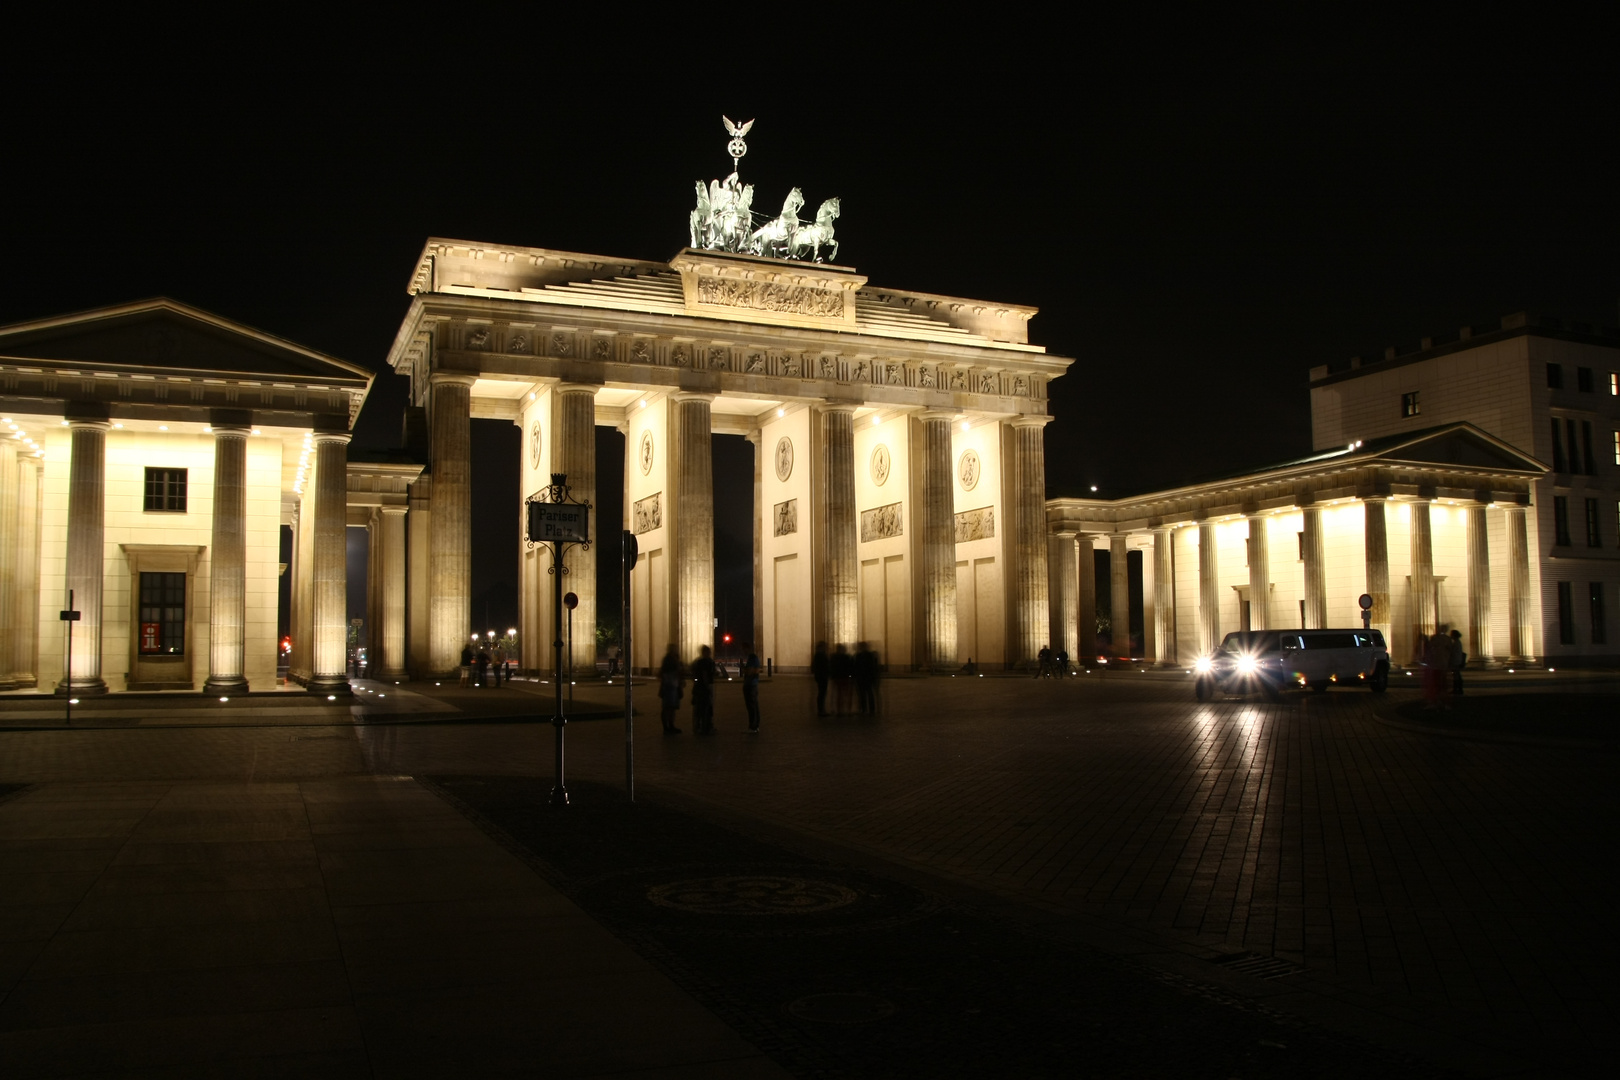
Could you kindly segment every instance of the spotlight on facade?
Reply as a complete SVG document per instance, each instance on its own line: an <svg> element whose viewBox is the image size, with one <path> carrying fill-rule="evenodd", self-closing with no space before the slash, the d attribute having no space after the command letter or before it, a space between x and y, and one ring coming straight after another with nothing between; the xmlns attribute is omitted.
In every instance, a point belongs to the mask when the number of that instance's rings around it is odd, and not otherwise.
<svg viewBox="0 0 1620 1080"><path fill-rule="evenodd" d="M331 701L335 701L335 695L328 695L328 700Z"/></svg>
<svg viewBox="0 0 1620 1080"><path fill-rule="evenodd" d="M962 421L962 432L969 432L971 429L971 423L968 421Z"/></svg>
<svg viewBox="0 0 1620 1080"><path fill-rule="evenodd" d="M221 703L226 703L230 699L226 696L221 696L219 699Z"/></svg>
<svg viewBox="0 0 1620 1080"><path fill-rule="evenodd" d="M68 703L75 705L79 704L79 699L75 698L71 698Z"/></svg>

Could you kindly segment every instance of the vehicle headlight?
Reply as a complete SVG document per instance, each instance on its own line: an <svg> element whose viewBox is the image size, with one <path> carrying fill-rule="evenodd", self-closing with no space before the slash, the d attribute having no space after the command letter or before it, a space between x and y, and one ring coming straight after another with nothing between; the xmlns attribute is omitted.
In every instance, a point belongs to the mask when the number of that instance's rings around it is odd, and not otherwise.
<svg viewBox="0 0 1620 1080"><path fill-rule="evenodd" d="M1257 671L1259 666L1257 661L1252 656L1240 656L1237 662L1237 666L1239 671L1245 674L1252 674Z"/></svg>
<svg viewBox="0 0 1620 1080"><path fill-rule="evenodd" d="M1211 659L1207 657L1199 657L1196 662L1196 670L1200 673L1206 673L1212 670L1213 666Z"/></svg>

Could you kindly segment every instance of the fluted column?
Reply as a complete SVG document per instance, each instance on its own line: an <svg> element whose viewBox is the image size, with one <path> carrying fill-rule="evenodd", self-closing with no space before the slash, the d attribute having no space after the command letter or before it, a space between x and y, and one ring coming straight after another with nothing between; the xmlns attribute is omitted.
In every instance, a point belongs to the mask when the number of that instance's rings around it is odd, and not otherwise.
<svg viewBox="0 0 1620 1080"><path fill-rule="evenodd" d="M431 376L431 466L433 474L432 493L430 572L430 662L433 675L454 675L459 671L461 651L469 631L471 599L470 514L470 389L474 381L473 377L440 373Z"/></svg>
<svg viewBox="0 0 1620 1080"><path fill-rule="evenodd" d="M1062 651L1067 653L1072 662L1079 657L1077 583L1074 532L1057 532L1050 537L1048 545L1048 572L1050 576L1049 608L1050 643L1054 652Z"/></svg>
<svg viewBox="0 0 1620 1080"><path fill-rule="evenodd" d="M821 469L823 521L817 523L824 531L822 550L822 635L831 644L845 643L853 647L859 635L859 612L857 534L853 447L853 406L833 405L822 410Z"/></svg>
<svg viewBox="0 0 1620 1080"><path fill-rule="evenodd" d="M203 689L208 694L246 693L250 687L245 677L246 514L246 450L249 427L215 425L214 430L214 480L210 555L209 674Z"/></svg>
<svg viewBox="0 0 1620 1080"><path fill-rule="evenodd" d="M1466 507L1466 536L1468 552L1468 614L1469 624L1468 649L1470 661L1481 664L1487 663L1492 659L1491 648L1489 545L1487 527L1487 505L1482 501Z"/></svg>
<svg viewBox="0 0 1620 1080"><path fill-rule="evenodd" d="M102 420L70 420L71 443L69 473L66 585L81 616L73 628L72 654L64 665L66 675L55 691L58 695L94 695L108 692L101 671L105 498L105 441L109 423ZM65 608L68 597L63 595L60 599Z"/></svg>
<svg viewBox="0 0 1620 1080"><path fill-rule="evenodd" d="M1200 614L1200 655L1206 655L1212 652L1221 641L1219 610L1220 595L1215 526L1208 522L1200 522L1199 528Z"/></svg>
<svg viewBox="0 0 1620 1080"><path fill-rule="evenodd" d="M596 659L596 631L598 615L596 584L597 542L601 533L596 511L595 386L564 384L554 388L551 399L553 436L552 471L566 474L573 499L593 503L588 523L589 549L576 545L566 549L564 591L572 591L578 598L578 604L572 615L572 671L594 674ZM563 625L568 626L569 616L565 611Z"/></svg>
<svg viewBox="0 0 1620 1080"><path fill-rule="evenodd" d="M1115 533L1110 539L1111 631L1110 655L1131 657L1128 557L1128 535Z"/></svg>
<svg viewBox="0 0 1620 1080"><path fill-rule="evenodd" d="M0 690L11 690L17 685L12 671L16 640L15 607L16 572L18 559L18 497L19 463L14 441L8 440L0 444Z"/></svg>
<svg viewBox="0 0 1620 1080"><path fill-rule="evenodd" d="M951 422L954 414L942 411L925 411L919 417L921 452L920 456L921 528L916 546L920 592L922 643L916 654L919 667L940 671L956 667L958 642Z"/></svg>
<svg viewBox="0 0 1620 1080"><path fill-rule="evenodd" d="M310 693L346 695L352 693L347 676L346 550L347 486L346 455L349 433L315 433L315 467L314 532L312 580L312 674L308 687Z"/></svg>
<svg viewBox="0 0 1620 1080"><path fill-rule="evenodd" d="M380 630L373 638L381 644L376 661L378 678L403 678L407 672L406 636L406 507L387 506L381 508L378 523L380 534L376 547L379 555L378 577Z"/></svg>
<svg viewBox="0 0 1620 1080"><path fill-rule="evenodd" d="M1173 530L1166 525L1153 529L1154 618L1155 658L1159 666L1175 666L1179 660L1176 634L1174 573L1173 568Z"/></svg>
<svg viewBox="0 0 1620 1080"><path fill-rule="evenodd" d="M760 429L754 429L745 436L752 448L754 461L753 480L754 541L753 548L753 621L751 631L751 648L743 652L763 652L765 648L764 626L765 614L765 603L763 587L763 556L764 518L766 511L763 501L763 458L762 433Z"/></svg>
<svg viewBox="0 0 1620 1080"><path fill-rule="evenodd" d="M1511 661L1521 663L1534 661L1534 628L1532 615L1526 509L1522 506L1506 506L1509 577L1509 648Z"/></svg>
<svg viewBox="0 0 1620 1080"><path fill-rule="evenodd" d="M1328 623L1326 594L1324 540L1322 532L1320 508L1312 505L1302 507L1303 525L1303 572L1304 622L1305 628L1314 629L1325 628Z"/></svg>
<svg viewBox="0 0 1620 1080"><path fill-rule="evenodd" d="M1412 625L1413 638L1408 646L1416 657L1420 647L1419 643L1434 634L1438 626L1432 556L1432 537L1429 499L1419 498L1410 505L1410 550L1409 619Z"/></svg>
<svg viewBox="0 0 1620 1080"><path fill-rule="evenodd" d="M1017 551L1016 566L1015 621L1018 653L1007 658L1011 664L1027 664L1034 661L1041 648L1048 643L1049 605L1045 505L1044 445L1043 430L1048 417L1021 417L1010 422L1014 457L1011 473L1015 486L1012 502L1014 510L1014 540Z"/></svg>
<svg viewBox="0 0 1620 1080"><path fill-rule="evenodd" d="M1250 600L1250 630L1271 629L1268 528L1267 517L1257 514L1248 514L1246 518L1248 530L1247 544Z"/></svg>
<svg viewBox="0 0 1620 1080"><path fill-rule="evenodd" d="M1390 577L1389 571L1386 510L1387 502L1383 497L1364 497L1364 545L1366 592L1372 600L1369 616L1371 626L1383 633L1386 643L1391 645Z"/></svg>
<svg viewBox="0 0 1620 1080"><path fill-rule="evenodd" d="M677 428L675 550L677 650L683 662L691 663L703 645L713 645L714 571L711 416L712 395L677 393L671 399Z"/></svg>
<svg viewBox="0 0 1620 1080"><path fill-rule="evenodd" d="M40 608L39 570L40 566L40 513L42 469L38 457L23 456L20 470L17 529L18 542L15 569L14 609L15 613L14 656L11 666L14 684L19 687L35 687L38 683L38 659Z"/></svg>
<svg viewBox="0 0 1620 1080"><path fill-rule="evenodd" d="M1092 537L1082 534L1075 538L1076 589L1077 657L1087 661L1094 660L1096 655L1097 628L1095 548Z"/></svg>

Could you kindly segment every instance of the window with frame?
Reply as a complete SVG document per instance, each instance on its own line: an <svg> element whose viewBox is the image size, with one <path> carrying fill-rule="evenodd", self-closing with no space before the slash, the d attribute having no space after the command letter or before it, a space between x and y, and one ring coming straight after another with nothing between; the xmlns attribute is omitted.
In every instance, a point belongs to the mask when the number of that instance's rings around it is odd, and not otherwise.
<svg viewBox="0 0 1620 1080"><path fill-rule="evenodd" d="M1571 542L1568 515L1568 498L1564 496L1555 496L1553 502L1554 506L1555 544L1559 546L1570 546Z"/></svg>
<svg viewBox="0 0 1620 1080"><path fill-rule="evenodd" d="M1421 412L1421 407L1418 391L1403 393L1401 400L1401 417L1406 418L1418 416Z"/></svg>
<svg viewBox="0 0 1620 1080"><path fill-rule="evenodd" d="M1551 428L1553 459L1553 472L1558 473L1564 473L1568 471L1568 465L1565 453L1565 447L1563 433L1563 426L1559 418L1553 417L1551 421Z"/></svg>
<svg viewBox="0 0 1620 1080"><path fill-rule="evenodd" d="M1574 645L1574 625L1572 605L1572 589L1570 581L1557 582L1559 636L1561 645Z"/></svg>
<svg viewBox="0 0 1620 1080"><path fill-rule="evenodd" d="M186 513L187 487L187 469L149 468L145 468L144 511Z"/></svg>
<svg viewBox="0 0 1620 1080"><path fill-rule="evenodd" d="M142 655L184 655L185 637L186 574L182 572L141 572L139 576L139 633L138 652Z"/></svg>
<svg viewBox="0 0 1620 1080"><path fill-rule="evenodd" d="M1548 363L1546 367L1546 384L1549 389L1563 389L1562 368L1560 364L1554 363Z"/></svg>
<svg viewBox="0 0 1620 1080"><path fill-rule="evenodd" d="M1593 428L1590 420L1581 420L1581 441L1583 470L1586 475L1596 475L1595 458L1593 451Z"/></svg>
<svg viewBox="0 0 1620 1080"><path fill-rule="evenodd" d="M1611 372L1609 382L1611 396L1620 396L1620 372Z"/></svg>
<svg viewBox="0 0 1620 1080"><path fill-rule="evenodd" d="M1591 630L1591 639L1594 644L1606 644L1606 630L1604 596L1604 584L1599 582L1589 584L1589 599Z"/></svg>
<svg viewBox="0 0 1620 1080"><path fill-rule="evenodd" d="M1587 540L1587 546L1591 548L1597 548L1602 546L1600 531L1599 510L1599 500L1595 498L1585 498L1585 509Z"/></svg>
<svg viewBox="0 0 1620 1080"><path fill-rule="evenodd" d="M1588 367L1577 367L1577 388L1579 392L1588 393L1593 392L1593 370Z"/></svg>

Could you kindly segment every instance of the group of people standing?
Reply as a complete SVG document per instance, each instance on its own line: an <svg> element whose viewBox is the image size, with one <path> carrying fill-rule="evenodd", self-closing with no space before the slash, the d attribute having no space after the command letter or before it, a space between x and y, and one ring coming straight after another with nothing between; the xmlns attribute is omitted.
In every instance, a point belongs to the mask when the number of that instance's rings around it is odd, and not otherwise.
<svg viewBox="0 0 1620 1080"><path fill-rule="evenodd" d="M722 670L713 657L711 648L706 645L700 647L699 655L688 668L683 667L675 645L669 644L659 670L659 691L662 727L665 734L681 734L681 729L675 725L675 716L684 695L685 678L689 674L692 681L693 730L696 735L713 735L714 686ZM760 713L758 700L761 665L758 657L750 645L740 669L743 701L747 712L749 733L759 733Z"/></svg>
<svg viewBox="0 0 1620 1080"><path fill-rule="evenodd" d="M827 699L829 687L834 691L836 712L840 715L850 714L852 698L861 714L875 714L877 710L877 695L881 663L878 653L865 642L858 642L853 655L842 642L830 653L826 641L817 642L811 661L811 672L817 687L817 716L828 716Z"/></svg>
<svg viewBox="0 0 1620 1080"><path fill-rule="evenodd" d="M1065 678L1070 673L1068 653L1063 648L1055 651L1048 646L1043 645L1037 656L1037 670L1034 677L1038 679L1045 677Z"/></svg>
<svg viewBox="0 0 1620 1080"><path fill-rule="evenodd" d="M470 642L462 651L460 669L460 686L467 687L471 685L481 687L490 685L489 680L493 674L493 685L498 688L503 680L510 682L511 678L510 660L503 645L495 644L492 649L480 644L475 650Z"/></svg>
<svg viewBox="0 0 1620 1080"><path fill-rule="evenodd" d="M1434 635L1419 638L1424 698L1429 707L1439 707L1445 692L1449 672L1452 697L1463 695L1463 671L1468 656L1463 649L1460 631L1442 625Z"/></svg>

